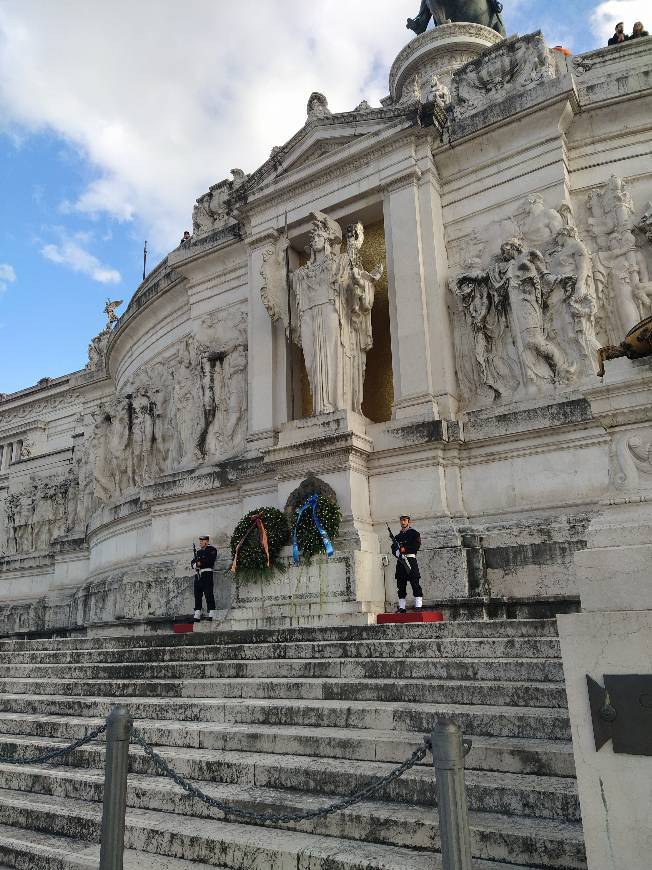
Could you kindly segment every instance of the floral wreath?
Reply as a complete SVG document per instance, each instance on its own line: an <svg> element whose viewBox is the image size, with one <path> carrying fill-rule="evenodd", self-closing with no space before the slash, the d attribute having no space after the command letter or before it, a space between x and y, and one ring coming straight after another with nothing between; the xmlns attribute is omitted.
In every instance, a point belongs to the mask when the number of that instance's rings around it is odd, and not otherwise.
<svg viewBox="0 0 652 870"><path fill-rule="evenodd" d="M332 542L338 535L341 518L341 511L337 503L323 495L314 494L304 501L295 511L292 535L293 559L295 564L299 564L299 555L309 562L313 556L325 553L330 558L334 553Z"/></svg>
<svg viewBox="0 0 652 870"><path fill-rule="evenodd" d="M287 519L283 512L274 507L261 507L247 513L237 524L231 537L232 573L251 571L257 572L271 570L275 559L281 550L289 541L289 529Z"/></svg>

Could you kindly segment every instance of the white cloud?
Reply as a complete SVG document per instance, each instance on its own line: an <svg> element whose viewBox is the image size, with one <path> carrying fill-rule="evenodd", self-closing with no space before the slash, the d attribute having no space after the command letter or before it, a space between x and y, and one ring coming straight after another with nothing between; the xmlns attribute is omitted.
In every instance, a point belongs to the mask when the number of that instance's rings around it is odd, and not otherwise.
<svg viewBox="0 0 652 870"><path fill-rule="evenodd" d="M313 89L325 92L334 111L350 110L364 97L375 105L387 92L387 75L393 59L409 38L404 19L416 13L420 0L312 0L217 2L213 0L115 0L103 3L69 0L64 4L25 0L0 5L0 122L22 132L48 129L62 136L96 167L96 175L76 201L63 207L91 216L104 212L122 221L138 220L152 245L163 251L176 245L183 229L189 226L193 200L237 165L249 172L266 160L272 146L281 144L304 124L306 100Z"/></svg>
<svg viewBox="0 0 652 870"><path fill-rule="evenodd" d="M652 11L649 0L607 0L597 5L591 19L591 27L594 33L606 44L608 38L612 36L614 32L615 24L621 21L625 23L625 33L631 33L634 22L641 20L646 25L646 15L649 20Z"/></svg>
<svg viewBox="0 0 652 870"><path fill-rule="evenodd" d="M14 269L10 264L4 263L0 263L0 294L4 293L8 289L8 285L15 282L17 277Z"/></svg>
<svg viewBox="0 0 652 870"><path fill-rule="evenodd" d="M105 284L112 284L121 282L121 276L119 272L104 265L83 246L90 240L90 233L79 233L72 237L68 237L60 229L59 234L61 238L59 244L45 244L41 249L41 254L47 259L55 263L63 265L73 270L87 275L95 281Z"/></svg>

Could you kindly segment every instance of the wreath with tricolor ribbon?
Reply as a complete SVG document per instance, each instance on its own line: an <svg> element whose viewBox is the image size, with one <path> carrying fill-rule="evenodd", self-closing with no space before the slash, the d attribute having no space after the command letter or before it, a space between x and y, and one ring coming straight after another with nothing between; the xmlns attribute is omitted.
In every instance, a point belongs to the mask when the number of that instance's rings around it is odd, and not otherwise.
<svg viewBox="0 0 652 870"><path fill-rule="evenodd" d="M232 557L231 572L238 573L245 571L264 571L271 570L275 559L282 548L288 543L290 535L286 515L275 507L261 507L247 513L236 526L231 539L231 553Z"/></svg>
<svg viewBox="0 0 652 870"><path fill-rule="evenodd" d="M334 551L332 541L338 536L341 517L341 512L337 503L322 495L314 494L307 498L295 511L294 522L292 532L293 563L298 566L301 555L307 562L316 555L325 553L330 558Z"/></svg>

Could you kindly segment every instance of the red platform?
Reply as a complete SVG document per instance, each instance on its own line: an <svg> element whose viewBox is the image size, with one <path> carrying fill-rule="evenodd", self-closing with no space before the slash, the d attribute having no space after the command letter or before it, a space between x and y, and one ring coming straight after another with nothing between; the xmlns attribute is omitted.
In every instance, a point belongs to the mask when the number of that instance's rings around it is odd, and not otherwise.
<svg viewBox="0 0 652 870"><path fill-rule="evenodd" d="M443 621L444 617L442 612L438 611L418 610L420 611L412 611L404 613L386 613L377 615L377 624L417 623L438 622Z"/></svg>
<svg viewBox="0 0 652 870"><path fill-rule="evenodd" d="M173 628L173 633L177 634L188 633L193 632L194 624L193 622L177 622L173 623L172 630Z"/></svg>

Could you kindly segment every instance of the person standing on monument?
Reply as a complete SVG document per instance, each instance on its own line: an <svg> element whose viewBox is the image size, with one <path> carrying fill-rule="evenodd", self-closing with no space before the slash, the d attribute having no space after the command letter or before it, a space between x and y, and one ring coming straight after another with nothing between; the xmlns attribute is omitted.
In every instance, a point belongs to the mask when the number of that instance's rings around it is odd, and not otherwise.
<svg viewBox="0 0 652 870"><path fill-rule="evenodd" d="M215 615L214 580L214 566L217 556L217 549L209 543L209 536L201 535L198 539L200 547L195 553L190 565L195 569L194 590L194 614L193 618L195 622L201 621L203 599L205 596L208 613L208 619L212 620Z"/></svg>
<svg viewBox="0 0 652 870"><path fill-rule="evenodd" d="M624 22L620 22L615 25L615 29L614 34L608 41L608 46L617 45L629 40L631 38L626 34L624 32Z"/></svg>
<svg viewBox="0 0 652 870"><path fill-rule="evenodd" d="M411 527L411 520L407 514L400 517L401 531L393 538L392 547L392 552L397 559L395 575L399 600L398 613L406 613L406 594L408 580L411 586L415 601L415 610L421 610L423 605L422 590L420 583L420 572L416 555L421 546L421 537L418 531ZM407 568L405 561L403 557L407 557L411 567Z"/></svg>

